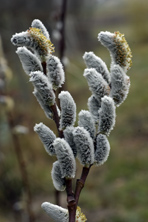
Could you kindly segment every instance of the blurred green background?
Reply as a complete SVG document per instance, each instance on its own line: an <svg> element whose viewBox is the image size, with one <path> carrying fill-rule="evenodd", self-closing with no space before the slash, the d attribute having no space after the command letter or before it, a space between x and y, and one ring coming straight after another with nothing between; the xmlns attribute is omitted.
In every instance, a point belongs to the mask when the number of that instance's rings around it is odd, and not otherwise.
<svg viewBox="0 0 148 222"><path fill-rule="evenodd" d="M69 0L68 3L66 23L66 50L65 54L69 62L66 67L66 87L71 93L77 105L78 112L82 109L87 109L87 100L90 94L86 81L83 76L83 71L85 67L82 57L85 51L93 51L106 62L107 66L110 67L110 59L109 52L97 41L97 36L100 31L119 31L124 34L131 48L133 56L133 65L128 74L131 80L131 86L128 98L117 110L117 116L115 129L111 133L109 139L111 147L111 152L108 160L102 167L93 167L90 172L85 188L82 192L79 205L89 221L94 222L148 222L148 111L148 1L142 0L90 0L92 1L84 0ZM15 124L25 126L29 129L29 133L25 135L18 135L21 148L26 162L33 200L33 209L35 213L37 222L46 221L52 221L43 211L40 207L42 202L47 201L54 203L54 189L50 174L52 168L52 164L55 159L47 155L38 137L33 131L33 126L37 123L42 122L49 126L51 129L55 130L55 126L52 121L47 119L32 94L33 88L23 70L20 62L15 52L16 48L11 44L10 39L14 33L24 31L29 27L33 19L38 18L44 23L50 33L52 41L57 49L55 53L58 57L59 47L56 37L58 24L57 20L61 5L61 0L27 0L23 1L19 0L0 0L0 33L2 40L5 57L14 76L7 82L7 94L13 98L15 103L13 114ZM8 124L8 120L4 107L0 106L0 113L0 222L27 222L27 216L24 209L25 197L23 190L21 178L11 133ZM63 191L61 197L62 206L66 206L66 197ZM78 163L77 178L80 176L81 168Z"/></svg>

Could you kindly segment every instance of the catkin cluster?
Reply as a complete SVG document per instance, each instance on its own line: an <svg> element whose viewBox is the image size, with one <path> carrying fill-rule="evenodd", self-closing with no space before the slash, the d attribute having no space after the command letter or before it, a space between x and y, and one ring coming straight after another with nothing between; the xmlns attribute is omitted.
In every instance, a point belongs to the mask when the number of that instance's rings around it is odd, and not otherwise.
<svg viewBox="0 0 148 222"><path fill-rule="evenodd" d="M46 152L57 157L56 163L54 162L51 174L54 186L57 190L61 191L65 190L66 185L65 181L75 177L76 167L76 157L84 167L88 168L93 165L102 165L108 158L110 150L110 146L108 138L115 124L116 112L116 107L120 105L126 98L129 91L130 83L129 77L125 74L131 65L131 52L127 43L123 35L118 32L113 33L107 32L100 32L97 39L109 50L111 57L111 65L109 70L104 62L92 52L85 52L83 58L87 67L84 71L84 76L88 83L89 88L92 94L88 100L88 110L81 110L78 115L78 124L76 124L76 105L71 95L68 91L62 91L58 96L60 107L56 105L56 96L55 91L64 84L65 76L61 62L56 56L52 55L53 49L49 34L40 20L36 19L32 23L31 28L24 32L13 35L11 40L14 45L18 46L16 53L18 54L24 70L28 75L34 87L33 93L47 117L54 120L57 126L59 134L58 137L47 125L40 123L35 125L34 130L38 135L45 148ZM59 207L50 203L46 202L42 204L43 209L57 222L68 222L68 210ZM83 217L78 208L76 212L78 221L85 221L85 217Z"/></svg>

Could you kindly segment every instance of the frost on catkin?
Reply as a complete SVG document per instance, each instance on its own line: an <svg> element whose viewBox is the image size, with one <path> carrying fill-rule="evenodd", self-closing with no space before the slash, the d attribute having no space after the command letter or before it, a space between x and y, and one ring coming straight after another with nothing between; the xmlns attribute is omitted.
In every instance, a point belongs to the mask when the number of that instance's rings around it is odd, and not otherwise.
<svg viewBox="0 0 148 222"><path fill-rule="evenodd" d="M65 129L68 126L73 126L75 122L76 118L76 105L72 97L68 91L63 91L59 94L58 98L59 96L61 110L60 127L61 130Z"/></svg>
<svg viewBox="0 0 148 222"><path fill-rule="evenodd" d="M104 134L109 135L115 124L115 118L116 116L115 111L115 107L114 102L112 98L107 96L104 96L102 99L101 104L101 108L99 112L99 132Z"/></svg>
<svg viewBox="0 0 148 222"><path fill-rule="evenodd" d="M66 141L67 141L71 148L73 152L75 158L77 155L77 151L73 136L73 132L75 128L71 126L72 127L68 127L63 131L64 133L64 137Z"/></svg>
<svg viewBox="0 0 148 222"><path fill-rule="evenodd" d="M100 73L107 82L110 83L110 74L106 65L102 60L102 59L97 56L92 52L85 52L84 56L83 57L84 60L88 68L95 68L98 73Z"/></svg>
<svg viewBox="0 0 148 222"><path fill-rule="evenodd" d="M66 177L67 178L73 178L75 177L76 165L74 156L72 150L69 145L64 139L58 138L54 141L53 145L55 149L56 153L60 166L61 170L62 178Z"/></svg>
<svg viewBox="0 0 148 222"><path fill-rule="evenodd" d="M92 116L90 112L85 110L82 110L80 111L78 116L79 116L78 124L80 127L84 127L84 129L86 129L89 133L92 139L96 138L95 137L96 132L95 123Z"/></svg>
<svg viewBox="0 0 148 222"><path fill-rule="evenodd" d="M104 164L108 158L110 150L110 145L106 136L107 135L102 134L98 134L96 139L95 154L95 164L100 165Z"/></svg>
<svg viewBox="0 0 148 222"><path fill-rule="evenodd" d="M93 68L89 68L91 69L86 69L84 70L84 74L83 74L86 79L87 79L88 85L90 90L98 101L100 102L101 98L105 95L108 95L110 91L110 87L109 86L100 73L99 73Z"/></svg>
<svg viewBox="0 0 148 222"><path fill-rule="evenodd" d="M52 156L55 155L56 155L55 150L53 146L53 143L56 138L56 137L52 130L50 130L47 126L42 123L38 123L40 124L36 124L34 127L34 131L38 134L41 141L42 142L47 153Z"/></svg>
<svg viewBox="0 0 148 222"><path fill-rule="evenodd" d="M63 67L58 57L52 55L50 56L49 57L47 61L47 75L54 89L56 89L60 87L61 87L65 80L65 76L64 72Z"/></svg>
<svg viewBox="0 0 148 222"><path fill-rule="evenodd" d="M77 150L77 156L81 164L87 167L89 167L92 163L93 165L94 159L94 147L92 138L90 136L89 132L87 131L82 127L76 127L74 131L73 132L74 140Z"/></svg>
<svg viewBox="0 0 148 222"><path fill-rule="evenodd" d="M130 86L130 79L125 73L122 68L118 65L113 65L111 68L111 90L110 95L113 99L115 103L116 106L118 106L122 104L125 100L128 94Z"/></svg>
<svg viewBox="0 0 148 222"><path fill-rule="evenodd" d="M17 53L22 64L23 68L27 75L28 74L29 76L30 72L35 71L43 71L40 60L29 50L25 47L18 47L16 53Z"/></svg>
<svg viewBox="0 0 148 222"><path fill-rule="evenodd" d="M60 163L57 161L53 163L53 165L51 173L53 183L56 190L60 191L64 191L65 189L65 180L66 179L62 178L62 175L60 167Z"/></svg>

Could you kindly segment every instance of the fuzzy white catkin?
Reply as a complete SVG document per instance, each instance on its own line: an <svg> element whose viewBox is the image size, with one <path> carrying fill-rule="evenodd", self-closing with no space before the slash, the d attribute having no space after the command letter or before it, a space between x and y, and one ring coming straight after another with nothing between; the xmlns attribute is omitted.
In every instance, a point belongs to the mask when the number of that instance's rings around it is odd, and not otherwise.
<svg viewBox="0 0 148 222"><path fill-rule="evenodd" d="M80 111L78 116L79 116L78 124L80 127L84 127L84 129L85 129L89 132L91 137L94 139L95 137L96 132L95 123L92 116L90 112L85 110L82 110Z"/></svg>
<svg viewBox="0 0 148 222"><path fill-rule="evenodd" d="M17 46L24 46L29 47L31 44L31 39L28 32L26 31L23 32L14 34L11 39L12 44L16 45Z"/></svg>
<svg viewBox="0 0 148 222"><path fill-rule="evenodd" d="M117 49L115 41L113 41L114 39L114 35L115 37L114 33L111 33L107 31L103 32L103 31L98 34L98 39L101 43L101 44L107 48L109 50L112 61L112 63L116 63L116 62L115 58L117 53Z"/></svg>
<svg viewBox="0 0 148 222"><path fill-rule="evenodd" d="M61 112L60 125L60 129L62 130L66 128L68 126L73 126L75 122L76 118L76 105L72 97L68 91L62 91L59 95L58 97L60 101Z"/></svg>
<svg viewBox="0 0 148 222"><path fill-rule="evenodd" d="M23 32L14 34L11 39L11 43L12 41L13 45L18 46L25 46L33 50L33 52L37 54L37 55L41 55L43 54L44 56L43 50L41 50L39 46L37 41L36 41L30 36L29 32L25 31Z"/></svg>
<svg viewBox="0 0 148 222"><path fill-rule="evenodd" d="M45 104L42 97L39 92L38 92L36 88L34 88L33 94L36 98L41 107L44 111L45 114L47 118L52 119L53 119L53 115L51 107L47 104Z"/></svg>
<svg viewBox="0 0 148 222"><path fill-rule="evenodd" d="M104 95L108 95L110 91L110 87L109 86L100 73L99 73L93 68L89 68L88 70L88 68L84 70L84 74L83 74L84 76L87 80L89 87L90 90L98 101L102 100L101 99Z"/></svg>
<svg viewBox="0 0 148 222"><path fill-rule="evenodd" d="M99 134L98 134L96 138L95 155L95 161L94 161L96 165L101 165L105 163L108 158L110 150L110 145L108 140L106 136L107 135Z"/></svg>
<svg viewBox="0 0 148 222"><path fill-rule="evenodd" d="M101 104L101 108L99 112L99 129L98 129L100 133L105 133L103 134L109 135L115 124L116 113L115 112L115 107L114 102L112 98L107 96L104 96L102 99Z"/></svg>
<svg viewBox="0 0 148 222"><path fill-rule="evenodd" d="M53 165L51 173L53 183L56 190L60 191L64 191L65 189L65 180L66 179L62 178L62 175L60 167L60 163L57 161L53 163Z"/></svg>
<svg viewBox="0 0 148 222"><path fill-rule="evenodd" d="M73 137L73 132L75 128L72 126L68 127L65 127L67 128L63 131L65 140L67 141L71 148L73 152L75 158L77 154L77 152L76 145L75 145Z"/></svg>
<svg viewBox="0 0 148 222"><path fill-rule="evenodd" d="M105 62L101 61L103 60L97 56L92 52L85 52L84 56L83 57L84 60L88 68L95 68L98 73L102 74L103 78L109 83L110 83L110 74L106 65Z"/></svg>
<svg viewBox="0 0 148 222"><path fill-rule="evenodd" d="M98 35L98 39L101 43L102 45L109 49L112 53L116 53L116 43L113 41L114 35L115 34L107 31L103 32L102 30Z"/></svg>
<svg viewBox="0 0 148 222"><path fill-rule="evenodd" d="M125 100L128 94L130 86L130 79L125 73L122 68L118 65L113 65L111 68L111 89L110 96L113 98L116 105L117 106L121 105Z"/></svg>
<svg viewBox="0 0 148 222"><path fill-rule="evenodd" d="M34 130L38 135L41 141L42 142L47 153L52 156L55 155L56 155L55 148L53 147L53 143L56 138L56 137L52 130L50 130L47 126L42 123L38 123L40 124L37 124L34 126Z"/></svg>
<svg viewBox="0 0 148 222"><path fill-rule="evenodd" d="M32 22L31 27L40 29L45 37L48 39L50 39L49 33L48 32L46 28L43 24L39 19L34 19Z"/></svg>
<svg viewBox="0 0 148 222"><path fill-rule="evenodd" d="M62 176L62 178L73 178L75 177L76 165L74 156L72 150L69 145L66 141L66 140L59 138L58 138L54 141L53 145L55 149L58 160L60 165Z"/></svg>
<svg viewBox="0 0 148 222"><path fill-rule="evenodd" d="M16 53L17 53L22 64L23 68L27 75L28 74L29 76L30 72L35 71L43 71L40 60L29 50L25 47L18 47Z"/></svg>
<svg viewBox="0 0 148 222"><path fill-rule="evenodd" d="M48 106L52 106L55 102L55 95L53 91L52 87L47 78L41 71L37 71L35 72L31 72L30 77L30 83L31 81L38 92L39 92L45 104L50 105Z"/></svg>
<svg viewBox="0 0 148 222"><path fill-rule="evenodd" d="M101 106L101 101L98 101L94 96L93 94L90 98L89 96L88 103L88 108L96 124L98 123L99 119L99 110Z"/></svg>
<svg viewBox="0 0 148 222"><path fill-rule="evenodd" d="M48 215L56 222L68 222L69 218L68 210L61 207L57 205L52 204L49 202L43 202L41 206Z"/></svg>
<svg viewBox="0 0 148 222"><path fill-rule="evenodd" d="M92 138L90 136L89 132L87 131L82 127L76 127L74 131L73 132L74 140L77 150L77 155L80 162L83 166L88 167L92 164L93 164L94 160L94 147Z"/></svg>
<svg viewBox="0 0 148 222"><path fill-rule="evenodd" d="M50 55L47 61L47 75L54 89L56 89L60 87L61 87L65 80L65 76L62 64L59 59L58 57Z"/></svg>

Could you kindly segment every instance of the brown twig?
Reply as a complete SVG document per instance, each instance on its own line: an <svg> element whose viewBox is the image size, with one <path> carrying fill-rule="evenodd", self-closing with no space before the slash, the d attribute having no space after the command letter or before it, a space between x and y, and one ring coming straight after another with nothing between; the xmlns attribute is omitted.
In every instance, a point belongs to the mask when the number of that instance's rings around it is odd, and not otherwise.
<svg viewBox="0 0 148 222"><path fill-rule="evenodd" d="M61 35L61 37L59 43L59 57L62 63L62 61L64 56L65 50L65 24L66 18L65 20L66 16L67 2L67 0L63 0L62 3L61 12L61 16L60 21L62 25L61 24L61 29L59 30Z"/></svg>
<svg viewBox="0 0 148 222"><path fill-rule="evenodd" d="M67 4L67 0L63 0L62 3L60 16L60 20L59 20L61 24L61 27L59 31L60 33L61 39L60 37L59 44L59 57L63 66L64 72L65 70L65 66L63 61L65 53L66 48L65 33L65 26L66 20ZM62 84L62 87L58 89L58 93L59 93L63 90L66 90L66 86L65 82L63 86ZM59 106L59 101L58 104Z"/></svg>
<svg viewBox="0 0 148 222"><path fill-rule="evenodd" d="M75 222L76 210L76 203L74 195L72 188L72 179L65 179L66 186L67 200L68 205L69 217L69 222Z"/></svg>
<svg viewBox="0 0 148 222"><path fill-rule="evenodd" d="M18 136L14 133L13 134L13 129L15 126L13 116L11 112L8 112L7 115L8 123L11 131L12 137L13 142L15 151L17 158L22 179L23 186L26 193L27 200L26 203L27 210L29 218L29 222L33 222L35 221L35 217L33 212L32 209L32 196L31 194L29 181L27 172L26 168L26 164L24 158L21 147L20 146L19 140Z"/></svg>
<svg viewBox="0 0 148 222"><path fill-rule="evenodd" d="M75 195L76 204L78 204L80 194L83 188L89 172L91 167L91 164L89 168L85 167L83 167L82 174L81 173L81 178L77 180L76 184Z"/></svg>
<svg viewBox="0 0 148 222"><path fill-rule="evenodd" d="M63 130L62 132L59 128L60 124L59 125L60 121L57 108L56 103L55 101L55 104L49 107L52 109L53 117L53 119L56 125L58 133L58 136L61 138L63 138ZM55 191L55 201L57 205L61 205L60 202L60 192L56 190ZM46 76L47 75L47 71L46 66L47 68L47 64L44 60L44 62L42 62L43 72Z"/></svg>
<svg viewBox="0 0 148 222"><path fill-rule="evenodd" d="M62 132L59 128L60 124L59 126L60 120L58 113L57 106L56 105L56 101L55 104L49 107L52 109L53 117L53 119L56 125L59 137L62 138L63 138L63 130ZM44 75L47 75L46 65L47 67L47 65L45 61L43 62L42 63L42 64Z"/></svg>
<svg viewBox="0 0 148 222"><path fill-rule="evenodd" d="M75 193L73 193L72 186L72 179L67 179L65 180L66 186L67 199L69 215L69 222L75 222L76 215L76 211L80 195L81 192L85 184L85 182L87 178L88 174L90 170L91 166L89 168L85 167L83 167L82 172L80 179L77 180L76 185Z"/></svg>

